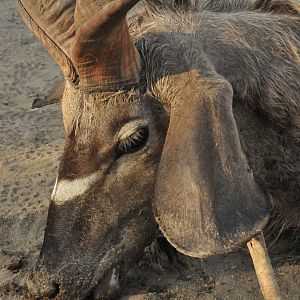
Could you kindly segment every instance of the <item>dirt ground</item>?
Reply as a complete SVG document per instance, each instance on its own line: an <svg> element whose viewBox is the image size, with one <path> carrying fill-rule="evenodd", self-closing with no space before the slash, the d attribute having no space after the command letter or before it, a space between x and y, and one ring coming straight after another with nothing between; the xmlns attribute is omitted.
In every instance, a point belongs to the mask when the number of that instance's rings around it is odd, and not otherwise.
<svg viewBox="0 0 300 300"><path fill-rule="evenodd" d="M31 110L31 102L36 98L44 98L62 73L51 58L24 26L16 10L15 1L9 0L0 0L0 159L0 300L27 299L24 281L26 272L33 264L38 255L42 242L49 200L64 142L64 135L61 114L59 105L36 110ZM148 299L262 299L257 281L250 258L244 249L238 253L201 260L182 258L187 264L178 271L168 268L163 272L153 265L147 256L131 270L124 280L124 286L121 299L141 300ZM300 266L294 262L286 262L274 267L284 299L300 299Z"/></svg>

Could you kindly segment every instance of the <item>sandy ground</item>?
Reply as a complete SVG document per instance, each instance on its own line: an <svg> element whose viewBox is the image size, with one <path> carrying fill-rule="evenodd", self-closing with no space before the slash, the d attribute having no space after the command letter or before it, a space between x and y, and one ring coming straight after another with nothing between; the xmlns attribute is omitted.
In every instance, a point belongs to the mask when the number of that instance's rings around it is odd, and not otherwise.
<svg viewBox="0 0 300 300"><path fill-rule="evenodd" d="M0 0L0 159L0 300L27 299L24 279L26 272L33 264L39 252L42 242L49 200L64 142L64 135L59 105L37 110L30 110L32 99L45 97L54 83L61 75L59 69L50 57L35 40L21 21L16 9L14 0ZM178 271L168 268L163 272L154 267L147 256L131 270L124 280L124 288L122 292L122 299L140 300L149 299L262 299L256 277L249 256L244 249L238 253L201 260L182 258L187 264ZM276 265L275 270L284 299L300 299L300 266L293 262Z"/></svg>

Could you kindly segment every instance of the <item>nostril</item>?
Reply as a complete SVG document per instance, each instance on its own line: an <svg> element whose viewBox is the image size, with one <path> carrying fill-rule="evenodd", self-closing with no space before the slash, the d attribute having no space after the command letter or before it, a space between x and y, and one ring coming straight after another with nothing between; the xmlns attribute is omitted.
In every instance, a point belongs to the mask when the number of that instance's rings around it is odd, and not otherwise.
<svg viewBox="0 0 300 300"><path fill-rule="evenodd" d="M26 282L30 295L36 298L53 298L57 295L59 294L59 285L53 281L44 281L46 282L40 281L36 281L33 276L34 275L30 274L27 279L27 282Z"/></svg>

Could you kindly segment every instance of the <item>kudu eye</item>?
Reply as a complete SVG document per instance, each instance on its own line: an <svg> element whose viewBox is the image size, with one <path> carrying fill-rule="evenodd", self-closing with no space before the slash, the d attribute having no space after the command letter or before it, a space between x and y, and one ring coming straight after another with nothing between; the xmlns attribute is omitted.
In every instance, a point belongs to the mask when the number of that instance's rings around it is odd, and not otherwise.
<svg viewBox="0 0 300 300"><path fill-rule="evenodd" d="M133 153L139 150L143 147L144 147L147 142L149 135L149 131L148 127L142 127L138 129L133 133L127 137L119 141L119 150L121 154L126 154Z"/></svg>

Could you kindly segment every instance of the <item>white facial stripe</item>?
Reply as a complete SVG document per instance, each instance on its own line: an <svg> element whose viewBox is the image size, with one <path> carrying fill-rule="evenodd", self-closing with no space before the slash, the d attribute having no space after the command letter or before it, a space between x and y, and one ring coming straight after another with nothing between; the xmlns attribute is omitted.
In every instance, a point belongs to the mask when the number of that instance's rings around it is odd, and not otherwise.
<svg viewBox="0 0 300 300"><path fill-rule="evenodd" d="M57 204L61 205L75 197L79 196L83 194L99 179L99 173L95 173L85 177L73 180L62 180L60 181L56 180L56 183L54 189L52 193L52 200Z"/></svg>

